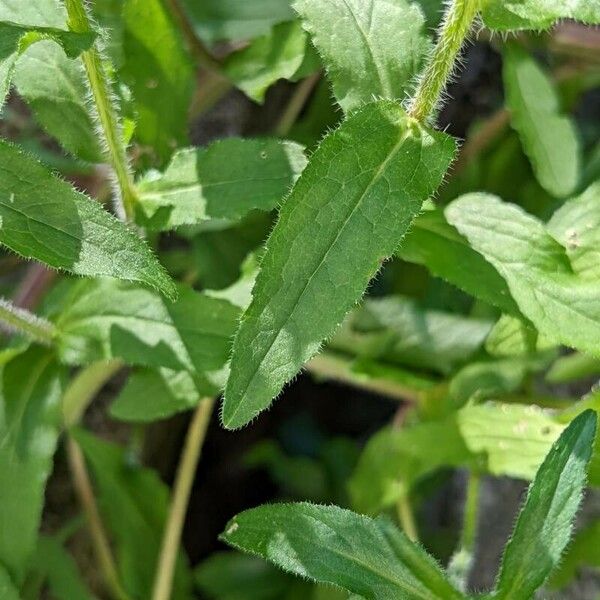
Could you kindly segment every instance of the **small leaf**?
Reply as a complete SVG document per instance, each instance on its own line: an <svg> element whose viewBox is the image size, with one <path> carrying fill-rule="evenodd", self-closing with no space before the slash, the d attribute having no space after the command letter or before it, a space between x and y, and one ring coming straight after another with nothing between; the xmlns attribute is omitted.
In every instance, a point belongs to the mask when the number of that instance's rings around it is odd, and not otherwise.
<svg viewBox="0 0 600 600"><path fill-rule="evenodd" d="M137 120L135 135L140 142L153 147L161 163L166 161L177 146L187 143L187 115L193 91L194 73L193 67L179 30L173 22L161 0L125 0L123 6L123 18L124 28L123 37L125 61L121 71L122 76L133 92L135 107L137 111Z"/></svg>
<svg viewBox="0 0 600 600"><path fill-rule="evenodd" d="M207 378L200 376L194 376L186 371L175 371L168 369L140 369L130 375L124 387L111 405L110 410L111 416L122 421L141 423L154 421L167 418L179 412L189 410L197 406L204 397L218 395L223 387L223 383L210 382Z"/></svg>
<svg viewBox="0 0 600 600"><path fill-rule="evenodd" d="M55 268L90 277L108 276L145 283L173 298L176 293L175 286L144 242L127 226L108 213L95 201L75 190L67 183L53 175L34 159L10 143L0 140L0 242L23 257L35 259Z"/></svg>
<svg viewBox="0 0 600 600"><path fill-rule="evenodd" d="M464 598L447 581L439 566L421 547L411 542L388 521L382 518L375 520L337 507L299 503L268 505L245 511L232 519L221 536L222 540L234 547L267 559L286 571L323 583L335 585L371 600L414 599L447 600Z"/></svg>
<svg viewBox="0 0 600 600"><path fill-rule="evenodd" d="M254 0L250 3L246 0L207 0L200 2L193 0L182 0L182 5L188 16L197 35L204 41L211 45L215 42L226 40L238 41L251 39L264 34L274 25L294 18L294 13L290 5L290 0Z"/></svg>
<svg viewBox="0 0 600 600"><path fill-rule="evenodd" d="M212 219L239 220L253 209L269 211L276 207L305 167L306 161L302 147L292 142L282 142L275 140L254 140L231 138L216 142L205 148L190 148L178 151L163 174L151 172L137 184L139 203L137 215L140 224L155 229L169 229L185 224L193 224Z"/></svg>
<svg viewBox="0 0 600 600"><path fill-rule="evenodd" d="M32 110L36 119L48 133L56 138L66 150L82 160L92 162L102 162L98 138L88 107L88 89L83 69L80 61L69 58L58 45L50 41L41 41L28 48L17 62L14 75L14 82L20 96L24 98Z"/></svg>
<svg viewBox="0 0 600 600"><path fill-rule="evenodd" d="M455 143L448 135L423 128L408 118L397 103L382 101L367 106L351 115L339 129L327 137L316 152L281 209L279 220L269 240L253 292L252 303L244 315L234 342L231 371L225 394L221 420L227 428L240 428L268 406L284 385L319 348L361 296L384 259L393 253L425 200L435 191L454 155Z"/></svg>
<svg viewBox="0 0 600 600"><path fill-rule="evenodd" d="M492 355L501 357L514 356L522 356L535 352L537 344L537 332L527 323L520 319L507 315L502 315L493 328L486 340L485 347L487 352Z"/></svg>
<svg viewBox="0 0 600 600"><path fill-rule="evenodd" d="M335 96L345 112L349 112L377 98L404 100L411 89L431 46L429 38L425 30L425 20L419 5L405 0L296 0L294 6L301 16L305 27L312 37L315 45L322 57L332 82Z"/></svg>
<svg viewBox="0 0 600 600"><path fill-rule="evenodd" d="M505 281L489 262L469 246L469 242L454 229L447 221L442 210L437 208L432 210L426 210L416 218L396 254L404 260L425 266L432 274L443 279L471 295L510 314L519 314L519 310L511 296Z"/></svg>
<svg viewBox="0 0 600 600"><path fill-rule="evenodd" d="M178 302L172 303L152 291L114 280L79 281L68 296L67 303L56 320L58 332L58 349L63 360L70 364L84 364L103 359L121 358L129 364L152 367L163 367L177 371L186 370L197 375L209 371L218 371L224 367L230 352L231 339L239 317L239 309L225 300L210 297L182 286Z"/></svg>
<svg viewBox="0 0 600 600"><path fill-rule="evenodd" d="M80 446L88 464L96 486L99 507L105 524L114 543L121 578L127 592L134 598L150 598L168 509L169 497L168 489L155 472L132 463L123 449L100 439L82 430L72 430L73 434ZM182 551L178 556L174 579L173 600L188 600L191 596L191 574Z"/></svg>
<svg viewBox="0 0 600 600"><path fill-rule="evenodd" d="M600 24L600 3L596 0L571 0L567 2L563 0L488 0L483 9L482 14L486 27L499 30L514 30L531 29L536 30L547 29L558 20L567 19L577 20L590 24Z"/></svg>
<svg viewBox="0 0 600 600"><path fill-rule="evenodd" d="M529 600L558 564L571 535L573 522L582 497L586 479L586 469L591 457L596 430L596 414L588 409L572 421L549 452L529 489L525 503L520 513L511 538L505 548L494 598L510 600Z"/></svg>
<svg viewBox="0 0 600 600"><path fill-rule="evenodd" d="M240 89L249 97L259 103L263 103L267 89L278 80L285 79L293 81L305 74L318 70L318 61L307 34L303 30L299 22L295 20L275 25L269 33L256 39L247 47L230 55L223 65L223 72Z"/></svg>
<svg viewBox="0 0 600 600"><path fill-rule="evenodd" d="M561 114L558 96L546 74L542 71L532 56L517 46L510 43L505 50L503 75L506 92L506 102L511 114L511 124L518 133L525 152L529 158L536 177L543 188L555 197L566 197L574 191L579 181L581 168L581 150L577 131L571 118Z"/></svg>
<svg viewBox="0 0 600 600"><path fill-rule="evenodd" d="M44 498L45 482L52 468L52 461L61 422L60 403L62 395L64 372L58 365L49 351L40 347L32 347L14 358L2 367L1 376L0 415L0 532L0 563L9 571L15 582L22 582L24 575L35 546Z"/></svg>
<svg viewBox="0 0 600 600"><path fill-rule="evenodd" d="M5 568L0 563L0 597L4 600L21 600L19 593L15 586L14 586L9 574Z"/></svg>
<svg viewBox="0 0 600 600"><path fill-rule="evenodd" d="M549 339L600 356L600 281L584 279L581 275L574 273L565 248L547 233L542 223L516 206L506 203L488 194L475 193L465 195L451 203L446 209L446 217L469 241L472 247L486 258L504 278L522 313Z"/></svg>

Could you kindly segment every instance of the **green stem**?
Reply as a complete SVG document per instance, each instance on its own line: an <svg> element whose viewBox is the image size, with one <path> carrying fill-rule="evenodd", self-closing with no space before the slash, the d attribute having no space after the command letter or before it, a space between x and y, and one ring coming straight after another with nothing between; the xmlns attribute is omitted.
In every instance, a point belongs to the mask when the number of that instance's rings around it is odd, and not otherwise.
<svg viewBox="0 0 600 600"><path fill-rule="evenodd" d="M50 322L35 315L26 310L16 306L4 298L0 297L0 319L10 330L14 330L27 336L44 345L52 345L56 334L55 326Z"/></svg>
<svg viewBox="0 0 600 600"><path fill-rule="evenodd" d="M85 513L90 534L95 553L107 587L112 597L116 600L129 600L128 595L121 586L116 566L94 496L92 487L81 450L75 440L69 436L67 440L67 453L74 486L81 505Z"/></svg>
<svg viewBox="0 0 600 600"><path fill-rule="evenodd" d="M479 474L470 470L466 491L466 495L464 508L463 525L461 540L461 547L473 555L477 533L479 510L479 502L481 483L481 478Z"/></svg>
<svg viewBox="0 0 600 600"><path fill-rule="evenodd" d="M451 76L461 49L479 9L480 0L452 0L445 13L439 32L437 43L421 77L416 91L410 102L408 109L408 114L418 121L423 122L428 120L435 114L447 84Z"/></svg>
<svg viewBox="0 0 600 600"><path fill-rule="evenodd" d="M180 541L191 490L198 462L214 406L214 399L206 398L200 402L190 424L178 469L167 523L164 531L162 547L156 572L152 600L170 600L173 578Z"/></svg>
<svg viewBox="0 0 600 600"><path fill-rule="evenodd" d="M404 532L409 539L414 542L418 541L419 537L416 522L410 501L409 494L406 490L400 496L396 504L398 519Z"/></svg>
<svg viewBox="0 0 600 600"><path fill-rule="evenodd" d="M288 104L278 122L274 132L278 137L284 137L288 135L291 128L298 118L307 101L321 77L321 72L319 71L302 80L296 87Z"/></svg>
<svg viewBox="0 0 600 600"><path fill-rule="evenodd" d="M77 424L90 403L104 385L122 368L123 364L120 360L110 360L108 361L98 361L81 370L71 381L64 394L62 404L63 420L64 424L67 429Z"/></svg>
<svg viewBox="0 0 600 600"><path fill-rule="evenodd" d="M136 198L135 189L120 125L116 110L111 97L111 86L98 49L93 45L90 49L82 53L82 58L94 100L100 123L106 142L108 159L114 171L118 185L125 218L132 220ZM88 32L92 30L83 0L66 0L66 5L70 30L77 32Z"/></svg>

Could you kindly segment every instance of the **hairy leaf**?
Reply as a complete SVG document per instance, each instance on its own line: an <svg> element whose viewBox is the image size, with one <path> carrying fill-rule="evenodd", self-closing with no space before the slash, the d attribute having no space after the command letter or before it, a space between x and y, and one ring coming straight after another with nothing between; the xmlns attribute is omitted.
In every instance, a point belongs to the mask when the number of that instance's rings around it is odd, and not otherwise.
<svg viewBox="0 0 600 600"><path fill-rule="evenodd" d="M247 40L264 34L275 24L290 20L295 16L290 4L290 0L254 0L250 3L245 0L207 0L200 2L193 0L182 0L182 5L189 17L194 29L199 37L208 43L224 40Z"/></svg>
<svg viewBox="0 0 600 600"><path fill-rule="evenodd" d="M81 61L70 59L58 45L49 41L43 41L28 48L17 62L14 75L14 83L19 93L26 101L34 113L35 117L48 133L56 138L64 148L75 156L89 162L101 162L101 153L93 121L89 114L87 97L88 89Z"/></svg>
<svg viewBox="0 0 600 600"><path fill-rule="evenodd" d="M142 144L152 146L161 162L167 160L175 148L187 142L187 115L193 91L194 70L179 30L173 22L161 0L125 0L123 7L124 30L123 35L125 61L121 73L133 92L135 107L137 112L136 137Z"/></svg>
<svg viewBox="0 0 600 600"><path fill-rule="evenodd" d="M223 387L200 376L194 376L186 371L175 371L168 369L160 369L141 369L131 374L125 386L111 405L110 413L114 418L125 421L138 422L150 422L169 417L176 413L195 408L204 397L217 395Z"/></svg>
<svg viewBox="0 0 600 600"><path fill-rule="evenodd" d="M537 64L531 54L515 45L509 44L505 50L503 75L506 92L506 102L511 114L511 124L519 135L524 150L531 162L535 174L542 187L551 194L558 197L566 197L574 191L579 181L581 167L579 138L574 123L570 117L561 114L558 96L547 76Z"/></svg>
<svg viewBox="0 0 600 600"><path fill-rule="evenodd" d="M49 172L33 158L7 142L0 140L0 242L18 254L41 261L52 267L90 277L107 276L146 283L173 298L176 293L174 284L143 241L132 230L102 209L100 205Z"/></svg>
<svg viewBox="0 0 600 600"><path fill-rule="evenodd" d="M367 106L353 114L342 126L323 141L281 209L279 220L269 240L253 292L252 303L244 315L234 342L230 376L226 390L221 419L227 428L241 427L268 406L284 385L318 349L360 297L383 260L394 252L424 201L437 189L454 154L455 142L443 133L426 130L408 118L397 103L382 101Z"/></svg>
<svg viewBox="0 0 600 600"><path fill-rule="evenodd" d="M223 369L227 359L240 310L225 300L216 299L181 286L179 299L173 304L152 291L114 280L80 281L69 294L67 303L56 320L59 333L58 346L62 359L71 364L84 364L102 359L121 358L129 364L153 367L163 367L177 371L186 370L196 374Z"/></svg>
<svg viewBox="0 0 600 600"><path fill-rule="evenodd" d="M185 224L193 224L212 219L238 220L254 209L269 211L277 206L307 164L302 147L292 142L280 142L276 140L255 140L230 138L216 142L205 148L190 148L178 151L164 173L150 172L137 185L139 195L138 220L142 225L156 229L169 229Z"/></svg>
<svg viewBox="0 0 600 600"><path fill-rule="evenodd" d="M546 231L543 224L517 206L506 203L488 194L476 193L463 196L449 205L446 210L447 219L469 240L472 247L483 255L505 279L513 297L524 315L529 318L536 328L548 338L596 355L600 355L600 281L589 280L573 272L566 250Z"/></svg>
<svg viewBox="0 0 600 600"><path fill-rule="evenodd" d="M21 582L36 544L37 533L43 504L45 482L52 468L52 461L61 420L60 406L64 374L49 351L40 347L32 347L3 366L1 371L0 426L0 562L10 573L15 582Z"/></svg>
<svg viewBox="0 0 600 600"><path fill-rule="evenodd" d="M401 246L397 251L397 255L404 260L425 266L434 275L443 279L477 298L510 314L519 314L519 310L511 295L504 280L493 266L469 246L468 241L451 225L447 221L442 210L437 208L432 210L426 210L416 218Z"/></svg>
<svg viewBox="0 0 600 600"><path fill-rule="evenodd" d="M376 98L404 100L411 88L430 48L430 40L425 31L425 19L418 4L403 0L296 0L295 6L322 57L332 81L334 93L341 106L347 113Z"/></svg>
<svg viewBox="0 0 600 600"><path fill-rule="evenodd" d="M97 487L99 507L112 539L115 543L116 556L122 581L127 592L136 598L150 598L168 507L168 489L155 472L134 464L127 459L125 451L117 446L101 440L82 430L77 430L73 433L83 452ZM173 600L188 600L191 596L191 575L182 552L178 557L174 578Z"/></svg>
<svg viewBox="0 0 600 600"><path fill-rule="evenodd" d="M490 403L465 407L443 419L425 422L403 429L385 428L370 439L360 459L349 485L354 507L362 512L375 513L394 504L403 493L422 477L442 467L468 466L495 475L531 479L551 446L564 427L539 409L514 404L496 404Z"/></svg>
<svg viewBox="0 0 600 600"><path fill-rule="evenodd" d="M435 561L419 546L411 542L386 519L372 519L335 506L325 506L299 503L269 505L242 512L229 522L221 539L234 547L267 559L286 571L323 583L335 585L371 600L404 599L450 600L464 597L450 585Z"/></svg>
<svg viewBox="0 0 600 600"><path fill-rule="evenodd" d="M318 69L318 60L310 43L308 36L303 30L298 20L276 24L269 33L256 39L247 47L230 55L224 63L223 70L229 79L250 98L259 103L263 103L267 89L274 83L280 79L295 80Z"/></svg>
<svg viewBox="0 0 600 600"><path fill-rule="evenodd" d="M591 457L596 431L597 416L593 411L587 410L573 420L549 452L529 489L526 501L520 513L511 538L505 548L494 598L510 600L528 600L543 583L559 562L563 551L571 536L573 521L580 503L586 480L586 469Z"/></svg>
<svg viewBox="0 0 600 600"><path fill-rule="evenodd" d="M483 9L483 17L485 25L489 28L500 30L511 30L532 29L536 30L547 29L555 22L562 19L573 19L592 24L600 24L600 3L596 0L572 0L568 1L562 0L488 0Z"/></svg>

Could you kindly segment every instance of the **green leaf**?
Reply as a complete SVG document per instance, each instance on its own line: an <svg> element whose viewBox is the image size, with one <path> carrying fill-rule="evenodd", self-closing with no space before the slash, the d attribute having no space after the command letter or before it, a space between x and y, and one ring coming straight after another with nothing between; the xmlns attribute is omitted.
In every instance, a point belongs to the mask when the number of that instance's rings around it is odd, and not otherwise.
<svg viewBox="0 0 600 600"><path fill-rule="evenodd" d="M155 229L170 229L181 225L198 223L212 219L238 220L254 209L269 211L276 207L305 167L306 161L302 147L292 142L282 142L275 140L255 140L231 138L216 142L205 148L190 148L178 151L163 174L151 171L137 185L139 199L136 216L141 225Z"/></svg>
<svg viewBox="0 0 600 600"><path fill-rule="evenodd" d="M236 548L265 558L284 570L315 581L335 585L371 600L404 599L450 600L464 597L447 582L439 566L421 547L411 542L387 520L381 518L376 520L337 507L299 503L268 505L245 511L232 519L221 536L222 540Z"/></svg>
<svg viewBox="0 0 600 600"><path fill-rule="evenodd" d="M188 111L194 87L194 69L179 30L160 0L125 0L123 7L123 18L124 28L123 37L125 61L120 73L133 92L137 118L135 135L140 142L153 148L161 162L166 161L176 147L188 143L187 129Z"/></svg>
<svg viewBox="0 0 600 600"><path fill-rule="evenodd" d="M60 406L64 374L49 351L40 347L32 347L14 358L2 367L0 406L0 532L0 562L10 573L15 582L21 582L35 547L43 503L45 482L50 473L61 420Z"/></svg>
<svg viewBox="0 0 600 600"><path fill-rule="evenodd" d="M194 576L197 586L207 597L219 600L280 600L285 594L291 583L294 579L271 565L262 559L241 554L237 552L221 552L213 554L195 569Z"/></svg>
<svg viewBox="0 0 600 600"><path fill-rule="evenodd" d="M282 207L277 225L270 237L253 292L252 303L244 315L234 342L231 371L223 403L222 420L227 428L240 428L268 406L284 385L319 348L361 296L383 260L394 252L423 203L437 189L454 154L456 144L448 135L423 128L408 118L398 104L387 100L366 106L349 117L340 128L325 138Z"/></svg>
<svg viewBox="0 0 600 600"><path fill-rule="evenodd" d="M36 119L48 133L57 139L66 150L75 156L89 162L101 162L101 152L96 131L88 110L88 89L84 73L80 61L68 58L61 47L50 41L42 41L28 48L17 62L14 75L14 82L18 92L26 101L32 110Z"/></svg>
<svg viewBox="0 0 600 600"><path fill-rule="evenodd" d="M442 210L437 208L432 210L426 210L416 218L401 246L397 251L397 255L404 260L425 266L434 275L441 278L477 298L510 314L519 314L519 310L511 296L505 281L489 262L470 247L468 241L452 226L447 222Z"/></svg>
<svg viewBox="0 0 600 600"><path fill-rule="evenodd" d="M14 15L11 9L7 10L6 0L1 0L0 5L0 109L3 105L9 91L12 77L17 59L30 45L41 40L48 39L52 40L60 45L69 57L74 58L93 44L96 34L91 32L85 33L77 33L50 26L35 25L40 19L31 14L32 22L27 22L28 11L23 11L19 20L25 19L24 23L11 21L10 17Z"/></svg>
<svg viewBox="0 0 600 600"><path fill-rule="evenodd" d="M103 359L121 358L129 364L152 367L163 367L177 371L184 370L197 374L207 371L217 371L223 368L229 356L232 335L235 330L240 310L227 301L211 297L181 286L178 302L172 303L152 291L114 280L81 281L74 287L56 321L58 332L58 349L63 360L70 364L84 364Z"/></svg>
<svg viewBox="0 0 600 600"><path fill-rule="evenodd" d="M398 296L389 296L384 298L367 299L361 307L350 314L342 327L328 343L328 347L348 353L399 364L447 373L465 361L481 348L492 326L489 320L463 317L455 314L422 309L412 300Z"/></svg>
<svg viewBox="0 0 600 600"><path fill-rule="evenodd" d="M58 539L43 535L39 539L35 557L32 562L36 573L48 578L48 587L54 600L93 600L93 597L85 585L79 572L75 561L62 545Z"/></svg>
<svg viewBox="0 0 600 600"><path fill-rule="evenodd" d="M127 592L134 598L150 598L169 502L168 489L155 472L132 463L124 450L117 446L101 440L82 430L76 430L72 433L79 444L88 463L96 486L100 511L115 546L117 561L122 581ZM181 552L176 563L172 600L188 600L191 596L191 576L184 556Z"/></svg>
<svg viewBox="0 0 600 600"><path fill-rule="evenodd" d="M15 252L27 258L35 259L55 268L90 277L108 276L145 283L173 298L176 293L175 286L146 245L136 233L104 210L99 204L49 172L33 158L8 142L0 140L0 242Z"/></svg>
<svg viewBox="0 0 600 600"><path fill-rule="evenodd" d="M119 420L138 423L149 422L170 417L174 414L194 408L204 397L218 395L223 386L202 376L194 376L186 371L175 371L168 369L140 369L130 375L125 386L111 405L110 410L111 416Z"/></svg>
<svg viewBox="0 0 600 600"><path fill-rule="evenodd" d="M210 44L223 40L240 40L251 39L266 33L273 25L290 20L295 16L290 4L290 0L254 0L250 3L245 0L207 0L200 2L193 0L182 0L182 5L188 16L197 35L206 42Z"/></svg>
<svg viewBox="0 0 600 600"><path fill-rule="evenodd" d="M494 356L504 357L511 356L522 356L535 352L537 345L537 333L529 324L518 318L503 314L494 326L486 340L485 347L488 353Z"/></svg>
<svg viewBox="0 0 600 600"><path fill-rule="evenodd" d="M224 74L240 89L249 97L259 103L263 103L267 89L273 84L280 79L296 80L302 76L318 69L318 60L315 56L307 34L303 30L298 20L276 24L269 33L256 39L247 47L230 55L223 65Z"/></svg>
<svg viewBox="0 0 600 600"><path fill-rule="evenodd" d="M509 44L504 54L503 78L506 91L506 102L511 114L511 124L518 133L525 152L528 156L537 179L543 188L555 197L565 197L572 193L576 188L580 178L581 164L581 150L577 131L574 123L570 117L561 114L558 96L551 82L530 54L516 45Z"/></svg>
<svg viewBox="0 0 600 600"><path fill-rule="evenodd" d="M415 80L431 47L430 41L425 29L425 19L419 6L406 0L296 0L295 6L322 57L332 82L335 96L345 112L349 112L376 98L404 100L412 88Z"/></svg>
<svg viewBox="0 0 600 600"><path fill-rule="evenodd" d="M520 208L483 193L475 193L463 196L449 205L446 210L447 219L469 240L472 247L486 258L506 280L511 293L525 316L548 338L590 353L596 356L600 356L600 281L588 280L573 272L566 251L545 229L543 224Z"/></svg>
<svg viewBox="0 0 600 600"><path fill-rule="evenodd" d="M370 439L363 452L349 484L353 505L359 511L374 514L392 505L421 478L442 467L471 467L496 476L508 476L526 479L532 478L547 452L564 427L538 408L513 404L488 403L464 407L442 419L424 422L402 429L389 427L383 429Z"/></svg>
<svg viewBox="0 0 600 600"><path fill-rule="evenodd" d="M482 14L486 27L499 30L511 30L532 29L536 30L547 29L555 22L562 19L574 19L590 24L600 24L600 3L596 0L572 0L568 2L561 0L489 0L484 6Z"/></svg>
<svg viewBox="0 0 600 600"><path fill-rule="evenodd" d="M576 352L568 355L559 357L548 371L545 377L546 381L553 384L566 383L587 377L600 375L600 359L584 354Z"/></svg>
<svg viewBox="0 0 600 600"><path fill-rule="evenodd" d="M600 180L585 190L581 195L566 202L555 212L547 225L547 230L565 249L573 270L581 279L593 281L600 281Z"/></svg>
<svg viewBox="0 0 600 600"><path fill-rule="evenodd" d="M504 551L495 595L497 599L528 600L544 582L559 562L562 554L571 536L573 522L581 500L586 480L586 469L591 457L596 431L597 416L593 411L587 410L573 420L549 452L529 489L525 503L521 510L512 535Z"/></svg>

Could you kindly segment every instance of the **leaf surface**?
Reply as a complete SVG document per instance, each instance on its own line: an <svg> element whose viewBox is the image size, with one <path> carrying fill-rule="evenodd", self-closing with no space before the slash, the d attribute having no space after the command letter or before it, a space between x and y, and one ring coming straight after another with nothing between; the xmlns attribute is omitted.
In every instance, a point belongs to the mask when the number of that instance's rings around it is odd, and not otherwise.
<svg viewBox="0 0 600 600"><path fill-rule="evenodd" d="M188 111L193 91L194 73L193 66L180 32L161 0L125 0L122 13L124 26L123 39L125 60L121 72L133 93L137 117L135 135L140 142L153 148L161 162L167 160L175 148L187 143L187 129Z"/></svg>
<svg viewBox="0 0 600 600"><path fill-rule="evenodd" d="M268 406L284 385L319 348L361 296L383 260L394 252L423 203L436 189L454 155L455 143L449 136L422 128L408 118L397 103L382 101L367 106L350 116L342 126L323 141L282 207L277 225L270 237L253 292L253 300L243 317L234 343L230 375L223 404L222 421L227 428L240 428Z"/></svg>
<svg viewBox="0 0 600 600"><path fill-rule="evenodd" d="M559 562L564 549L570 539L575 516L580 504L586 481L586 470L591 457L596 431L597 416L593 411L587 410L573 420L549 452L529 489L525 503L519 515L511 538L505 548L494 598L509 600L526 600L532 597Z"/></svg>
<svg viewBox="0 0 600 600"><path fill-rule="evenodd" d="M62 396L64 372L56 363L49 351L40 347L32 347L3 365L1 373L0 423L0 562L10 573L15 582L22 582L31 556L34 551L44 498L45 482L52 468L52 461L61 422L60 402Z"/></svg>
<svg viewBox="0 0 600 600"><path fill-rule="evenodd" d="M113 279L79 282L70 293L67 302L56 321L59 333L58 346L61 357L68 364L86 364L100 359L121 358L128 364L152 367L163 367L177 371L184 370L197 374L207 371L218 371L224 367L229 355L231 340L239 315L239 309L225 300L213 298L182 286L178 300L172 303L152 291Z"/></svg>
<svg viewBox="0 0 600 600"><path fill-rule="evenodd" d="M33 158L9 143L0 140L0 242L20 255L37 260L55 268L90 277L108 276L145 283L172 297L176 292L174 284L143 241L131 229L104 210L99 204L49 172Z"/></svg>
<svg viewBox="0 0 600 600"><path fill-rule="evenodd" d="M566 250L547 232L542 223L515 205L505 203L493 196L481 193L463 195L446 208L446 217L469 241L472 247L486 258L504 278L522 313L549 339L600 356L600 281L587 279L574 272Z"/></svg>
<svg viewBox="0 0 600 600"><path fill-rule="evenodd" d="M215 142L206 148L190 148L177 151L164 173L151 172L137 184L139 203L137 217L140 224L153 229L170 229L181 225L198 223L212 219L238 220L254 209L269 211L277 206L307 164L301 146L292 142L281 142L277 140L257 140L230 138Z"/></svg>
<svg viewBox="0 0 600 600"><path fill-rule="evenodd" d="M235 547L267 559L286 571L323 583L335 585L371 600L403 599L444 600L459 599L464 597L448 583L439 566L420 546L414 544L385 519L374 520L338 507L298 503L268 505L245 511L230 521L220 539Z"/></svg>
<svg viewBox="0 0 600 600"><path fill-rule="evenodd" d="M377 98L404 100L409 92L431 46L429 38L425 30L425 19L419 5L405 0L296 0L294 5L323 60L332 82L336 99L345 112L349 112Z"/></svg>
<svg viewBox="0 0 600 600"><path fill-rule="evenodd" d="M581 150L577 131L571 118L561 113L558 95L549 79L529 53L515 45L509 44L504 54L503 78L506 91L506 103L511 115L511 124L518 134L525 152L528 156L537 179L543 188L555 197L566 197L574 191L579 181L581 166Z"/></svg>

